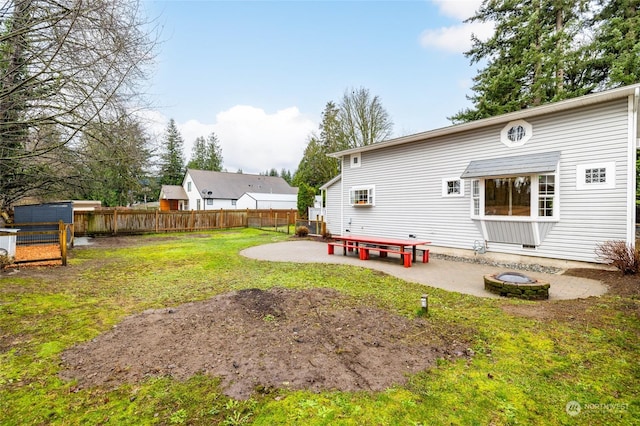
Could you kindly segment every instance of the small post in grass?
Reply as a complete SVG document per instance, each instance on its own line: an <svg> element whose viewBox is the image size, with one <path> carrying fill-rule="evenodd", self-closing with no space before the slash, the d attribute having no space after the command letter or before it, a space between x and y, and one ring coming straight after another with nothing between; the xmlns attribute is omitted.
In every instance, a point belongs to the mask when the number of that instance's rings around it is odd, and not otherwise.
<svg viewBox="0 0 640 426"><path fill-rule="evenodd" d="M426 316L428 313L428 296L427 294L423 294L421 297L421 313Z"/></svg>

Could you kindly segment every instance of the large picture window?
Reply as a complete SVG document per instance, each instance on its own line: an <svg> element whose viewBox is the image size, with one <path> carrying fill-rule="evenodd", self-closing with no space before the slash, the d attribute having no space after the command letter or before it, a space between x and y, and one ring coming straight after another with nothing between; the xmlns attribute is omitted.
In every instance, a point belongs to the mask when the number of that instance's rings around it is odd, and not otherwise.
<svg viewBox="0 0 640 426"><path fill-rule="evenodd" d="M508 176L497 178L485 178L471 181L472 216L477 217L493 217L497 216L512 217L538 217L553 218L558 216L557 201L556 174L545 174L544 175L522 176Z"/></svg>
<svg viewBox="0 0 640 426"><path fill-rule="evenodd" d="M528 176L518 176L516 177L508 177L489 179L485 179L485 215L516 216L531 216L531 178Z"/></svg>

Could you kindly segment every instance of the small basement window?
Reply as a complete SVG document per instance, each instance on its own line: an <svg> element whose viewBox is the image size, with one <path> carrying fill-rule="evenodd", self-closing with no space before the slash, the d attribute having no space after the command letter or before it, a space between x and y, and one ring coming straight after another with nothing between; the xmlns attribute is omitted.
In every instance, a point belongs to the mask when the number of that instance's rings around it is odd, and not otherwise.
<svg viewBox="0 0 640 426"><path fill-rule="evenodd" d="M354 187L350 189L350 204L353 206L370 206L374 205L374 200L375 186L361 186L359 187Z"/></svg>

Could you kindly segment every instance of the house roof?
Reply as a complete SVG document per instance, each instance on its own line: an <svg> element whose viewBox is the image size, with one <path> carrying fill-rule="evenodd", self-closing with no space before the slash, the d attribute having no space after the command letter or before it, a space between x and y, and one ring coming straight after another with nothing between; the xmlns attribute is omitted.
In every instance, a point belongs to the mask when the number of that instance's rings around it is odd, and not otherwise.
<svg viewBox="0 0 640 426"><path fill-rule="evenodd" d="M251 198L257 201L285 201L289 202L292 201L297 202L297 194L291 194L269 193L262 193L248 192L244 194L243 193L242 197L246 196Z"/></svg>
<svg viewBox="0 0 640 426"><path fill-rule="evenodd" d="M494 176L503 176L516 175L524 173L546 173L555 172L560 158L560 151L542 153L480 160L471 161L466 169L461 176L462 179Z"/></svg>
<svg viewBox="0 0 640 426"><path fill-rule="evenodd" d="M337 182L341 180L342 176L343 175L339 174L326 183L319 188L322 190L327 189Z"/></svg>
<svg viewBox="0 0 640 426"><path fill-rule="evenodd" d="M190 176L198 192L203 198L226 199L239 199L245 192L260 193L289 194L297 194L297 188L291 186L281 177L210 171L191 169L187 169L187 175Z"/></svg>
<svg viewBox="0 0 640 426"><path fill-rule="evenodd" d="M183 187L179 185L162 185L160 193L160 199L183 200L187 200L188 197Z"/></svg>
<svg viewBox="0 0 640 426"><path fill-rule="evenodd" d="M524 119L601 103L635 95L636 101L640 95L640 84L635 84L579 97L525 109L510 113L465 123L450 126L402 137L328 154L329 156L337 158L356 153L370 151L403 144L427 140L439 137L473 130L499 124L503 124L520 119Z"/></svg>

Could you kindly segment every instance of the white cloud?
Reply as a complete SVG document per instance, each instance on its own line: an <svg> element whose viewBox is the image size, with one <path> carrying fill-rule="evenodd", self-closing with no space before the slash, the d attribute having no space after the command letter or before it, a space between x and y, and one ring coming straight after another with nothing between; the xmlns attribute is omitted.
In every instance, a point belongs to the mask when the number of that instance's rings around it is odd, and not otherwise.
<svg viewBox="0 0 640 426"><path fill-rule="evenodd" d="M486 39L493 33L493 23L475 23L461 23L435 29L426 29L420 36L420 44L426 48L434 48L454 53L462 53L470 49L471 45L471 35L474 34L481 39ZM481 3L481 1L467 0L450 1L444 0L432 0L439 8L440 14L462 21L472 16Z"/></svg>
<svg viewBox="0 0 640 426"><path fill-rule="evenodd" d="M295 171L302 156L309 134L317 128L317 123L302 115L296 106L280 110L273 114L268 114L262 109L249 106L235 106L229 110L219 113L216 118L216 133L221 141L225 166L231 170L243 169L246 173L255 173L275 168L279 171L283 168Z"/></svg>
<svg viewBox="0 0 640 426"><path fill-rule="evenodd" d="M237 105L216 115L215 123L209 124L193 120L176 124L185 142L185 155L189 160L194 140L200 136L206 137L214 131L220 142L223 158L223 167L232 173L241 168L244 173L259 173L275 168L279 172L284 168L294 172L297 167L306 146L308 137L317 127L317 123L300 113L297 107L290 107L270 114L259 108L242 105Z"/></svg>
<svg viewBox="0 0 640 426"><path fill-rule="evenodd" d="M458 19L462 21L472 16L480 6L482 4L482 0L432 0L432 3L436 4L441 14Z"/></svg>

